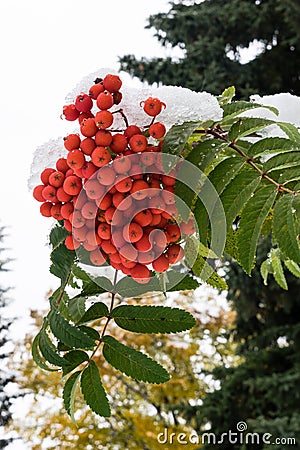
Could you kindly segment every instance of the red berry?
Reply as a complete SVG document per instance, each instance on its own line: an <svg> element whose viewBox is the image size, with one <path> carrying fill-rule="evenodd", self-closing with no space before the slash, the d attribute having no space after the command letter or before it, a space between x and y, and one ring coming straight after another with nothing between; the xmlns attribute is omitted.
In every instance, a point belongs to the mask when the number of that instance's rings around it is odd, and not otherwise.
<svg viewBox="0 0 300 450"><path fill-rule="evenodd" d="M52 173L49 178L49 184L57 188L61 187L63 184L65 177L65 176L62 172L58 171L56 171Z"/></svg>
<svg viewBox="0 0 300 450"><path fill-rule="evenodd" d="M68 153L67 158L67 163L69 167L75 170L76 169L81 169L83 166L85 162L85 157L82 151L78 149L77 150L73 150ZM49 180L50 182L50 177Z"/></svg>
<svg viewBox="0 0 300 450"><path fill-rule="evenodd" d="M132 223L125 225L125 227L123 229L123 236L125 240L125 241L133 243L139 241L143 235L143 231L142 227L138 224L134 222L130 222Z"/></svg>
<svg viewBox="0 0 300 450"><path fill-rule="evenodd" d="M130 193L134 199L138 200L142 200L146 198L148 196L149 192L149 186L147 182L143 180L135 180L132 185L132 189L131 187Z"/></svg>
<svg viewBox="0 0 300 450"><path fill-rule="evenodd" d="M33 195L34 199L40 202L44 202L45 200L44 196L42 194L45 187L45 185L37 185L33 190Z"/></svg>
<svg viewBox="0 0 300 450"><path fill-rule="evenodd" d="M103 110L107 110L111 108L114 104L114 100L112 94L107 91L104 91L99 94L96 100L96 103L99 109Z"/></svg>
<svg viewBox="0 0 300 450"><path fill-rule="evenodd" d="M119 76L118 75L108 74L104 77L103 81L103 85L106 90L112 93L119 91L122 85L122 82Z"/></svg>
<svg viewBox="0 0 300 450"><path fill-rule="evenodd" d="M148 283L150 280L150 276L151 278L150 270L144 265L139 263L137 264L136 264L134 268L132 268L130 272L132 277L137 283L144 284Z"/></svg>
<svg viewBox="0 0 300 450"><path fill-rule="evenodd" d="M64 174L68 171L69 167L67 163L67 162L66 158L59 158L56 163L56 169L61 172L65 173Z"/></svg>
<svg viewBox="0 0 300 450"><path fill-rule="evenodd" d="M91 159L94 165L98 167L102 167L107 164L111 161L111 156L109 151L104 147L97 146L93 151L91 155Z"/></svg>
<svg viewBox="0 0 300 450"><path fill-rule="evenodd" d="M90 252L89 258L90 256L90 260L93 265L99 266L103 265L106 261L107 260L107 256L105 256L98 248Z"/></svg>
<svg viewBox="0 0 300 450"><path fill-rule="evenodd" d="M93 104L92 100L90 96L84 93L82 93L76 97L75 104L76 109L81 112L87 112L91 110L93 106Z"/></svg>
<svg viewBox="0 0 300 450"><path fill-rule="evenodd" d="M82 188L82 180L78 177L76 175L72 175L64 179L63 188L64 190L67 194L72 195L74 196L79 194Z"/></svg>
<svg viewBox="0 0 300 450"><path fill-rule="evenodd" d="M61 214L64 219L68 220L71 214L73 213L74 209L73 203L69 202L67 202L61 206Z"/></svg>
<svg viewBox="0 0 300 450"><path fill-rule="evenodd" d="M143 106L144 111L150 116L154 117L158 115L161 111L164 106L164 108L166 107L165 103L161 102L158 98L154 98L150 97L146 100L147 101L141 102L141 106Z"/></svg>
<svg viewBox="0 0 300 450"><path fill-rule="evenodd" d="M142 132L140 128L138 126L134 125L129 125L124 132L124 135L129 139L133 136L137 134L142 134Z"/></svg>
<svg viewBox="0 0 300 450"><path fill-rule="evenodd" d="M127 147L128 142L126 136L120 133L117 133L113 136L111 144L109 145L111 150L115 153L120 153L124 151Z"/></svg>
<svg viewBox="0 0 300 450"><path fill-rule="evenodd" d="M95 136L95 141L97 146L103 146L105 147L110 145L112 141L113 137L110 131L109 131L105 129L101 129L99 130L98 130Z"/></svg>
<svg viewBox="0 0 300 450"><path fill-rule="evenodd" d="M168 257L164 254L162 254L156 259L152 262L152 266L155 271L158 272L165 272L169 267L169 262Z"/></svg>
<svg viewBox="0 0 300 450"><path fill-rule="evenodd" d="M136 152L141 152L145 151L148 145L147 137L141 134L137 134L133 136L132 136L129 141L129 145L132 151L138 153Z"/></svg>
<svg viewBox="0 0 300 450"><path fill-rule="evenodd" d="M97 178L101 184L105 186L109 186L113 184L115 179L116 174L112 167L107 166L103 166L97 173Z"/></svg>
<svg viewBox="0 0 300 450"><path fill-rule="evenodd" d="M82 140L80 144L80 148L84 154L90 156L92 152L96 146L96 144L95 140L91 137L86 137L86 138Z"/></svg>
<svg viewBox="0 0 300 450"><path fill-rule="evenodd" d="M62 186L57 189L56 195L59 202L69 202L72 198L72 196L68 194L64 191L63 187Z"/></svg>
<svg viewBox="0 0 300 450"><path fill-rule="evenodd" d="M64 147L69 151L79 148L81 140L78 134L71 134L65 137L64 138Z"/></svg>
<svg viewBox="0 0 300 450"><path fill-rule="evenodd" d="M96 100L99 94L105 90L103 84L103 82L98 82L96 83L90 87L89 91L89 95L92 99Z"/></svg>
<svg viewBox="0 0 300 450"><path fill-rule="evenodd" d="M77 250L75 249L79 248L80 244L78 241L74 240L72 235L70 235L66 237L65 242L65 246L70 250Z"/></svg>
<svg viewBox="0 0 300 450"><path fill-rule="evenodd" d="M95 120L96 124L99 129L105 129L109 128L112 124L114 119L113 116L113 115L110 111L102 110L104 111L99 111L96 113Z"/></svg>
<svg viewBox="0 0 300 450"><path fill-rule="evenodd" d="M113 165L114 170L119 174L124 174L129 171L129 170L131 167L131 159L128 157L121 155L117 155L114 160Z"/></svg>
<svg viewBox="0 0 300 450"><path fill-rule="evenodd" d="M49 185L45 187L44 188L42 191L42 195L44 199L44 200L53 202L53 203L57 202L56 189L55 187Z"/></svg>
<svg viewBox="0 0 300 450"><path fill-rule="evenodd" d="M45 185L49 183L49 178L52 173L55 172L55 169L51 168L45 168L42 172L40 176L40 178L43 184Z"/></svg>
<svg viewBox="0 0 300 450"><path fill-rule="evenodd" d="M82 122L80 128L81 134L86 137L91 137L95 135L98 130L97 125L96 127L95 119L93 118L85 118Z"/></svg>
<svg viewBox="0 0 300 450"><path fill-rule="evenodd" d="M40 212L42 216L47 217L51 217L51 213L52 203L48 202L45 202L40 205Z"/></svg>
<svg viewBox="0 0 300 450"><path fill-rule="evenodd" d="M79 117L80 113L76 108L74 104L69 104L71 105L67 105L63 106L63 115L67 121L73 121L75 120Z"/></svg>
<svg viewBox="0 0 300 450"><path fill-rule="evenodd" d="M160 139L164 136L166 132L166 128L165 125L160 122L155 122L157 123L154 123L150 126L149 131L150 136L151 136L156 139Z"/></svg>
<svg viewBox="0 0 300 450"><path fill-rule="evenodd" d="M184 256L184 252L181 246L177 244L171 244L168 248L166 253L170 264L175 264L181 260Z"/></svg>

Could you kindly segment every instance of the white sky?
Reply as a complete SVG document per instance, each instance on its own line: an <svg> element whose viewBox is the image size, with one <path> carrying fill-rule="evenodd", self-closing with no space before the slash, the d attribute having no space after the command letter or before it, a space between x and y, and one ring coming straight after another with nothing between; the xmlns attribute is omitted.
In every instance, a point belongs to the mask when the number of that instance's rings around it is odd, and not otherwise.
<svg viewBox="0 0 300 450"><path fill-rule="evenodd" d="M43 218L39 212L39 205L28 192L27 185L32 157L35 148L52 138L66 135L66 123L59 118L66 96L84 76L102 67L118 68L118 57L130 53L140 56L166 56L166 50L162 49L153 36L153 31L144 29L149 15L169 9L167 0L144 1L140 0L86 0L53 0L49 1L33 0L11 0L0 2L1 26L0 30L1 56L0 84L1 88L1 101L0 105L1 161L2 174L0 178L1 202L0 224L6 226L9 234L4 245L9 248L8 256L16 260L10 264L11 270L1 282L15 287L10 296L14 299L13 310L18 316L28 317L27 307L46 308L45 295L50 288L58 286L56 279L49 274L49 251L45 244L51 225L50 219ZM26 332L19 324L13 334L21 336Z"/></svg>

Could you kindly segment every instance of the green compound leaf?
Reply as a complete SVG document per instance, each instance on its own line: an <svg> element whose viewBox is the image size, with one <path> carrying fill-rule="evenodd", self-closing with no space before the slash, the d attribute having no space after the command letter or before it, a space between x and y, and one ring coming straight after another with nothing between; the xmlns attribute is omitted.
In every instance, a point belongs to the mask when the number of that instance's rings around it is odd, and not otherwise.
<svg viewBox="0 0 300 450"><path fill-rule="evenodd" d="M64 359L68 364L69 365L63 367L63 376L64 376L75 369L77 367L85 361L88 361L89 357L87 353L81 350L72 350L64 355Z"/></svg>
<svg viewBox="0 0 300 450"><path fill-rule="evenodd" d="M295 276L299 278L300 278L300 266L298 264L291 260L286 260L285 259L284 264L289 271Z"/></svg>
<svg viewBox="0 0 300 450"><path fill-rule="evenodd" d="M68 309L69 315L71 319L73 322L77 322L84 315L86 310L85 308L86 298L84 297L78 296L80 297L75 297L69 300L68 305Z"/></svg>
<svg viewBox="0 0 300 450"><path fill-rule="evenodd" d="M293 196L289 194L284 194L277 202L274 209L273 232L276 240L281 250L287 258L299 263L300 263L300 253L298 235L299 231L296 220L297 216L297 210L295 207L296 200L300 198L300 194Z"/></svg>
<svg viewBox="0 0 300 450"><path fill-rule="evenodd" d="M110 417L111 413L110 408L106 394L102 384L98 368L95 362L92 359L89 364L82 373L81 380L81 388L83 396L88 406L97 414L104 417Z"/></svg>
<svg viewBox="0 0 300 450"><path fill-rule="evenodd" d="M112 292L113 290L113 286L111 282L108 278L102 276L102 277L93 278L92 280L83 283L82 291L80 295L81 296L93 296L108 292Z"/></svg>
<svg viewBox="0 0 300 450"><path fill-rule="evenodd" d="M97 302L90 307L80 319L77 323L78 325L81 324L87 323L106 316L109 314L109 310L105 304L101 302Z"/></svg>
<svg viewBox="0 0 300 450"><path fill-rule="evenodd" d="M257 171L251 169L242 172L237 175L226 188L223 192L220 197L223 205L226 217L227 225L228 230L239 213L242 209L258 186L261 180L261 178Z"/></svg>
<svg viewBox="0 0 300 450"><path fill-rule="evenodd" d="M165 307L161 306L144 306L122 305L114 309L111 314L118 326L129 331L140 333L176 333L190 329L195 326L196 322L192 315L186 311L178 308Z"/></svg>
<svg viewBox="0 0 300 450"><path fill-rule="evenodd" d="M89 349L94 347L95 343L93 339L76 327L72 325L66 320L57 312L51 311L49 315L49 321L50 327L53 333L60 341L69 346L73 348L87 348Z"/></svg>
<svg viewBox="0 0 300 450"><path fill-rule="evenodd" d="M82 371L77 371L70 376L66 382L63 391L63 397L64 405L65 409L71 418L74 425L77 426L74 415L74 408L75 394L76 390Z"/></svg>
<svg viewBox="0 0 300 450"><path fill-rule="evenodd" d="M232 99L235 95L235 87L233 86L229 86L231 87L226 88L218 98L218 103L219 101L220 106L222 106L226 104L231 102Z"/></svg>
<svg viewBox="0 0 300 450"><path fill-rule="evenodd" d="M61 279L63 285L67 282L70 276L72 270L72 266L74 262L76 255L75 251L68 250L63 243L53 250L50 256L52 263L50 268L50 272L57 277Z"/></svg>
<svg viewBox="0 0 300 450"><path fill-rule="evenodd" d="M72 274L77 278L83 281L88 282L91 280L91 276L84 270L82 268L75 264L73 264L72 269Z"/></svg>
<svg viewBox="0 0 300 450"><path fill-rule="evenodd" d="M277 124L281 129L290 139L299 143L300 143L300 134L298 128L293 125L293 124L285 122L277 122Z"/></svg>
<svg viewBox="0 0 300 450"><path fill-rule="evenodd" d="M68 366L69 362L59 355L59 354L56 347L55 346L51 341L49 337L44 329L42 329L40 333L39 343L40 351L47 361L54 365L61 367Z"/></svg>
<svg viewBox="0 0 300 450"><path fill-rule="evenodd" d="M271 184L262 184L256 191L247 203L243 210L239 226L238 239L239 260L246 273L250 274L253 267L256 251L258 241L264 221L266 218L273 204L277 194L277 187Z"/></svg>
<svg viewBox="0 0 300 450"><path fill-rule="evenodd" d="M264 163L263 167L263 171L266 172L270 172L276 170L281 170L289 168L300 165L300 151L293 151L295 152L290 152L276 155L270 158ZM300 173L299 166L298 168L298 169Z"/></svg>
<svg viewBox="0 0 300 450"><path fill-rule="evenodd" d="M172 126L165 136L164 141L162 148L162 152L165 153L175 155L180 155L182 152L189 138L201 123L200 120L196 122L186 122L180 125L176 125Z"/></svg>
<svg viewBox="0 0 300 450"><path fill-rule="evenodd" d="M237 101L230 103L223 106L223 110L224 112L223 117L222 124L226 123L233 118L242 113L249 110L259 108L263 108L268 109L277 115L278 115L278 111L276 108L269 106L262 105L257 103L244 101Z"/></svg>
<svg viewBox="0 0 300 450"><path fill-rule="evenodd" d="M226 281L215 271L213 269L199 253L191 269L193 273L205 282L215 288L221 290L227 290L228 288Z"/></svg>
<svg viewBox="0 0 300 450"><path fill-rule="evenodd" d="M161 285L159 281L155 276L151 277L150 281L146 284L140 284L133 280L130 276L121 278L116 285L115 290L122 298L137 297L148 292L163 292ZM174 270L170 270L166 273L168 280L166 283L166 292L185 290L189 290L196 289L200 284L192 277L188 275L184 275Z"/></svg>
<svg viewBox="0 0 300 450"><path fill-rule="evenodd" d="M252 118L242 117L244 118L239 118L239 120L235 122L229 130L228 137L231 142L235 141L239 138L247 136L260 130L268 126L277 123L272 120L265 119L259 118Z"/></svg>
<svg viewBox="0 0 300 450"><path fill-rule="evenodd" d="M33 359L38 366L44 370L52 372L58 371L59 369L50 367L46 364L46 360L44 358L41 354L39 346L40 344L40 336L41 332L39 332L35 337L33 341L31 350Z"/></svg>
<svg viewBox="0 0 300 450"><path fill-rule="evenodd" d="M300 143L286 138L274 137L270 137L268 138L264 138L257 141L256 143L252 144L247 153L249 157L254 157L256 158L260 156L275 153L282 153L291 151L299 149Z"/></svg>
<svg viewBox="0 0 300 450"><path fill-rule="evenodd" d="M272 249L271 251L270 258L273 270L273 274L274 278L280 287L285 290L289 290L287 284L282 265L278 250L279 249Z"/></svg>
<svg viewBox="0 0 300 450"><path fill-rule="evenodd" d="M70 233L63 227L59 225L57 225L52 228L52 229L49 236L49 240L53 250L58 247L62 244L64 243L65 239Z"/></svg>
<svg viewBox="0 0 300 450"><path fill-rule="evenodd" d="M157 384L167 382L170 378L170 376L166 370L159 364L146 355L134 349L128 347L120 343L111 336L104 336L102 339L104 343L103 350L103 355L106 360L109 363L118 370L130 377L136 380Z"/></svg>

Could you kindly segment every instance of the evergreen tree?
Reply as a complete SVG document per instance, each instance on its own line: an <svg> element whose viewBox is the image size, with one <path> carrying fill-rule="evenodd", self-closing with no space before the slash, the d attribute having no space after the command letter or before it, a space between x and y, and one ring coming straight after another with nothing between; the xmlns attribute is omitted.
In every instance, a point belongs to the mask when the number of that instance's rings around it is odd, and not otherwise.
<svg viewBox="0 0 300 450"><path fill-rule="evenodd" d="M267 238L260 245L257 257L257 264L250 279L237 264L231 261L226 270L226 276L229 289L227 298L232 304L237 314L234 338L239 344L238 353L245 361L235 367L219 367L212 373L221 382L220 389L208 394L197 414L201 417L199 423L211 423L211 429L219 436L229 430L237 431L238 422L243 421L247 423L249 432L272 434L272 443L277 438L293 438L300 442L299 424L300 418L299 406L300 402L300 322L299 318L300 300L300 280L286 271L289 290L285 292L271 277L267 286L263 285L258 267L265 258L271 244ZM270 447L260 440L260 445L254 445L250 442L245 448L239 443L223 444L222 449L266 449ZM273 444L274 449L287 449L285 444Z"/></svg>
<svg viewBox="0 0 300 450"><path fill-rule="evenodd" d="M199 3L180 0L175 2L170 2L170 10L166 13L161 13L150 16L147 28L154 28L155 36L164 47L181 47L185 55L178 60L167 58L157 58L149 59L145 57L138 59L133 55L126 55L120 58L121 68L131 74L151 83L159 83L184 86L198 91L205 90L214 94L220 94L228 85L235 85L238 97L248 98L252 94L257 93L261 95L288 92L300 95L300 5L298 0L227 0L210 0ZM241 59L241 49L247 48L256 41L259 45L260 54L245 65Z"/></svg>
<svg viewBox="0 0 300 450"><path fill-rule="evenodd" d="M12 419L12 415L10 410L13 397L7 394L8 393L4 390L9 383L14 381L14 376L8 374L4 367L10 354L5 348L6 344L9 343L9 328L12 322L10 318L9 320L2 311L0 315L0 367L1 365L0 374L0 427L8 425ZM0 287L0 310L4 311L8 304L7 293L7 289ZM0 258L0 272L5 272L7 269L5 265L9 261L5 258ZM5 448L13 439L0 439L0 449ZM3 227L0 230L0 243L2 244L4 233ZM2 247L0 251L4 251Z"/></svg>

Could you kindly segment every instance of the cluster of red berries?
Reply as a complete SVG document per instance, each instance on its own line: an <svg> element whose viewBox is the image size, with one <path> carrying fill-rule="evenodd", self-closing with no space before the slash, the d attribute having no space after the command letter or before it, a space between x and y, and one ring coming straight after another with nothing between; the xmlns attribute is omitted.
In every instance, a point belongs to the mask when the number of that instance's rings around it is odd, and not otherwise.
<svg viewBox="0 0 300 450"><path fill-rule="evenodd" d="M149 265L157 272L163 272L183 258L184 252L180 244L183 234L193 234L195 230L194 220L190 219L187 223L176 224L177 211L174 190L176 178L176 166L167 176L163 169L161 149L166 130L164 125L154 120L166 105L158 99L150 97L140 104L145 113L152 118L151 123L142 129L136 125L129 125L123 110L110 111L113 106L121 103L122 95L120 91L122 82L117 75L107 74L104 79L96 79L88 94L82 93L78 95L74 103L63 107L63 115L66 120L79 120L80 134L70 134L64 138L64 145L68 153L66 158L59 158L56 163L56 168L45 168L40 176L42 183L34 188L33 195L36 200L41 202L40 211L43 216L52 217L62 222L69 233L65 241L66 248L74 251L82 245L88 253L92 265L102 265L107 262L113 267L128 275L140 283L148 282L151 275ZM124 130L114 130L112 127L116 113L122 114L125 124ZM96 105L98 109L96 113L91 112Z"/></svg>

